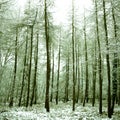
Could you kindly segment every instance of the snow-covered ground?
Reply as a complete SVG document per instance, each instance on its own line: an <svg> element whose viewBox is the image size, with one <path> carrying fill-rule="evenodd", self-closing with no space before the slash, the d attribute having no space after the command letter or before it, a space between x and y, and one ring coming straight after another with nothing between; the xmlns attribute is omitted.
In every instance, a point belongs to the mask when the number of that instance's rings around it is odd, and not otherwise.
<svg viewBox="0 0 120 120"><path fill-rule="evenodd" d="M62 103L62 102L58 104L60 105L51 104L50 114L49 112L48 114L44 108L44 104L40 105L36 105L32 107L27 108L21 107L14 107L10 109L11 108L6 107L2 108L1 106L0 111L0 120L120 120L120 108L116 107L115 110L115 112L112 118L113 119L108 119L107 116L107 108L103 107L103 115L99 115L98 110L98 106L94 107L93 108L90 104L86 104L86 107L82 107L82 105L76 105L76 109L73 113L71 106L72 106L71 103Z"/></svg>

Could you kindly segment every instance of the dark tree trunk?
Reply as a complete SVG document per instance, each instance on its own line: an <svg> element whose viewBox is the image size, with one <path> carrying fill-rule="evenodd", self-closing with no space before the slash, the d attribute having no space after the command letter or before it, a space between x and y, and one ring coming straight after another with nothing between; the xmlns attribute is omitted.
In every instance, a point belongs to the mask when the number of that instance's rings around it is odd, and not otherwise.
<svg viewBox="0 0 120 120"><path fill-rule="evenodd" d="M102 75L102 64L101 51L101 47L99 35L99 29L98 25L99 27L98 18L98 12L97 1L95 0L95 7L96 21L96 31L98 46L98 50L99 54L98 52L99 56L98 55L99 59L99 62L98 60L99 64L98 66L99 74L99 113L102 114L102 84L103 80Z"/></svg>
<svg viewBox="0 0 120 120"><path fill-rule="evenodd" d="M94 47L95 45L94 52L94 56L93 54L94 58L93 63L94 61L93 66L93 95L92 106L94 106L95 102L96 88L96 78L97 66L97 62L96 49L97 51L96 46L96 41L95 39L95 43Z"/></svg>
<svg viewBox="0 0 120 120"><path fill-rule="evenodd" d="M113 79L112 77L112 86L113 84L112 88L113 92L112 90L112 101L111 110L111 114L113 114L114 110L115 101L117 93L117 67L118 63L117 54L114 54L113 66L112 75Z"/></svg>
<svg viewBox="0 0 120 120"><path fill-rule="evenodd" d="M118 61L118 104L120 107L120 61Z"/></svg>
<svg viewBox="0 0 120 120"><path fill-rule="evenodd" d="M45 107L47 112L50 112L49 101L49 91L50 77L50 43L49 39L48 26L48 22L47 7L47 0L45 0L44 3L45 4L44 8L44 12L45 16L44 14L45 19L44 17L45 21L45 32L46 46L47 59L46 72L46 87L45 102Z"/></svg>
<svg viewBox="0 0 120 120"><path fill-rule="evenodd" d="M28 30L27 30L27 36L26 36L25 55L24 55L24 68L23 68L23 75L22 75L22 85L21 85L21 92L20 92L19 103L18 103L18 106L21 106L22 95L23 95L23 88L24 88L24 84L25 84L25 74L26 74L26 60L27 60L27 49L28 49ZM27 28L28 29L28 28Z"/></svg>
<svg viewBox="0 0 120 120"><path fill-rule="evenodd" d="M53 57L52 68L52 76L51 87L51 91L50 102L52 102L53 96L53 91L54 79L54 49L53 47L53 51L52 54L53 52L52 59Z"/></svg>
<svg viewBox="0 0 120 120"><path fill-rule="evenodd" d="M69 53L68 51L68 56L66 62L66 78L65 91L65 102L68 102L69 100L69 96L68 98L69 93L69 89L68 91L69 85Z"/></svg>
<svg viewBox="0 0 120 120"><path fill-rule="evenodd" d="M106 48L107 52L106 56L107 70L108 84L108 117L111 118L112 117L111 114L112 116L111 111L111 82L110 71L110 67L109 54L109 49L108 36L107 23L106 17L106 13L105 0L103 0L103 12L104 16L103 14L104 20L104 24L105 34Z"/></svg>
<svg viewBox="0 0 120 120"><path fill-rule="evenodd" d="M35 66L34 71L35 69L34 75L33 86L32 91L32 95L30 105L31 107L33 103L33 101L35 98L36 92L35 94L36 90L36 82L37 76L37 72L38 58L38 44L39 38L39 34L37 34L37 43L36 41L37 45L36 43L35 57Z"/></svg>
<svg viewBox="0 0 120 120"><path fill-rule="evenodd" d="M77 46L78 51L77 49L77 53L76 57L77 55L76 60L77 58L76 65L78 67L76 67L78 75L75 76L78 76L77 81L78 81L77 90L77 98L76 102L78 103L80 95L80 69L79 56L79 46Z"/></svg>
<svg viewBox="0 0 120 120"><path fill-rule="evenodd" d="M27 96L26 107L28 107L30 98L30 87L31 75L32 63L32 59L33 45L33 26L34 25L30 26L31 30L31 39L30 44L31 42L30 47L30 56L29 61L30 59L29 63L29 67L28 80L27 92Z"/></svg>
<svg viewBox="0 0 120 120"><path fill-rule="evenodd" d="M86 32L86 25L85 14L84 17L84 33L85 47L85 55L86 69L86 81L85 90L85 94L83 104L84 107L85 105L85 100L88 104L88 91L89 87L88 74L88 59L87 46Z"/></svg>
<svg viewBox="0 0 120 120"><path fill-rule="evenodd" d="M81 63L81 90L80 88L81 92L81 103L83 103L83 84L84 74L82 62Z"/></svg>
<svg viewBox="0 0 120 120"><path fill-rule="evenodd" d="M10 96L10 100L9 107L12 107L14 102L14 96L15 86L16 80L17 66L17 55L18 57L17 53L18 41L18 28L16 28L16 34L15 47L15 57L14 70L14 74L13 72L14 76L12 86L11 95Z"/></svg>
<svg viewBox="0 0 120 120"><path fill-rule="evenodd" d="M113 66L112 77L113 77L112 80L112 101L111 110L111 114L113 114L114 110L115 101L117 96L117 85L118 71L118 50L117 43L118 45L117 36L118 36L117 33L117 27L116 20L114 12L114 9L112 5L112 1L111 3L112 9L112 15L114 26L114 38L116 43L115 47L116 45L116 48L114 54Z"/></svg>
<svg viewBox="0 0 120 120"><path fill-rule="evenodd" d="M35 93L35 98L33 102L33 104L37 104L38 95L37 94L37 89L38 91L37 87L37 83L36 81Z"/></svg>
<svg viewBox="0 0 120 120"><path fill-rule="evenodd" d="M76 102L75 97L75 58L74 51L75 53L74 47L75 47L74 34L74 1L72 0L72 55L73 59L72 57L73 61L73 103L72 110L75 111L75 100Z"/></svg>
<svg viewBox="0 0 120 120"><path fill-rule="evenodd" d="M61 55L61 40L59 41L59 53L58 53L58 73L57 73L57 90L56 90L56 104L58 104L58 99L59 99L60 54ZM61 33L60 33L60 37L61 37ZM61 39L61 38L60 39Z"/></svg>

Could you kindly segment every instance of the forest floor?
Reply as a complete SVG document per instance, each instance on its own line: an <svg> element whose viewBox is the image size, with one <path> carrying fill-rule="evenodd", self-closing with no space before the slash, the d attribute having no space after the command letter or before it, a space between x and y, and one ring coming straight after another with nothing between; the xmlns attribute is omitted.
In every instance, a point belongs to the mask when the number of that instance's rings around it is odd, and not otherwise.
<svg viewBox="0 0 120 120"><path fill-rule="evenodd" d="M54 105L53 103L50 105L51 109L50 108L50 113L47 113L44 107L44 104L34 105L31 107L26 108L24 107L14 107L10 108L6 106L0 106L0 120L120 120L120 109L116 104L115 109L115 111L111 119L108 119L107 116L107 107L103 107L103 114L101 115L99 115L98 109L98 105L97 105L94 107L91 106L91 104L86 104L86 107L81 106L83 105L76 104L76 109L73 113L72 108L72 104L71 102L65 103L61 102L57 105Z"/></svg>

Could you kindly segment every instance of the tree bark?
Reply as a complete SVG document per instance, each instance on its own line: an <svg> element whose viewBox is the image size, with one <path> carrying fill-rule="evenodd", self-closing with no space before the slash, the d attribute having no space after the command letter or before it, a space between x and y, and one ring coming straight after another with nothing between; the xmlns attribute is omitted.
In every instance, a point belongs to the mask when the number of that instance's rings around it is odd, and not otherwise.
<svg viewBox="0 0 120 120"><path fill-rule="evenodd" d="M27 29L27 33L26 40L25 51L24 55L25 53L24 58L24 65L22 78L22 82L20 95L19 100L18 106L20 107L21 106L21 102L23 93L24 83L25 85L25 81L26 67L27 56L28 42L28 27Z"/></svg>
<svg viewBox="0 0 120 120"><path fill-rule="evenodd" d="M61 55L61 40L59 40L59 53L58 53L58 73L57 73L57 90L56 90L56 104L58 104L58 99L59 99L60 54ZM61 37L61 33L60 33L60 37ZM60 39L62 39L60 38ZM61 32L61 31L60 31Z"/></svg>
<svg viewBox="0 0 120 120"><path fill-rule="evenodd" d="M44 17L45 23L45 32L46 46L47 61L46 70L46 87L45 102L45 107L47 112L50 112L49 101L49 90L50 76L50 47L49 49L50 45L49 37L48 28L48 22L47 7L47 0L45 0L44 3L45 4L44 7L44 12L45 16L44 14L45 19Z"/></svg>
<svg viewBox="0 0 120 120"><path fill-rule="evenodd" d="M68 102L69 100L69 88L68 90L69 86L69 50L68 52L68 56L66 62L66 78L65 91L65 102Z"/></svg>
<svg viewBox="0 0 120 120"><path fill-rule="evenodd" d="M85 12L84 15L84 33L85 47L85 56L86 70L86 81L85 90L85 94L83 104L84 107L85 105L85 100L88 104L88 91L89 87L88 74L88 59L87 46L86 32L86 23Z"/></svg>
<svg viewBox="0 0 120 120"><path fill-rule="evenodd" d="M120 106L120 67L118 67L118 106ZM118 66L120 66L120 61L118 61Z"/></svg>
<svg viewBox="0 0 120 120"><path fill-rule="evenodd" d="M32 91L32 95L30 105L31 107L33 103L34 98L35 100L35 93L36 95L35 91L36 93L36 88L37 86L36 85L37 73L38 59L38 44L39 38L39 34L37 34L37 40L36 44L37 42L36 46L35 57L35 66L34 71L35 69L34 75L33 86Z"/></svg>
<svg viewBox="0 0 120 120"><path fill-rule="evenodd" d="M78 82L77 89L78 87L77 94L77 103L78 103L80 95L80 63L79 54L80 50L79 52L79 46L76 48L78 49L77 58L76 57L77 61L76 64L77 62L76 66L77 64L78 77Z"/></svg>
<svg viewBox="0 0 120 120"><path fill-rule="evenodd" d="M104 24L105 34L106 48L107 52L106 56L107 70L108 84L108 117L111 118L112 117L111 114L112 116L111 111L111 82L110 71L110 67L109 54L109 49L108 36L107 23L106 17L106 13L105 0L103 0L103 12Z"/></svg>
<svg viewBox="0 0 120 120"><path fill-rule="evenodd" d="M75 97L75 54L74 56L75 50L74 51L75 47L74 49L75 45L74 34L74 0L72 0L72 52L73 66L73 103L72 110L75 111L75 100L76 102Z"/></svg>
<svg viewBox="0 0 120 120"><path fill-rule="evenodd" d="M111 110L111 114L113 114L114 110L115 101L117 96L117 86L118 82L117 84L118 72L118 48L117 43L118 45L117 36L118 36L117 33L117 27L116 20L114 12L114 9L112 5L112 1L111 3L112 10L112 14L114 29L114 35L115 43L116 45L114 46L116 46L114 54L113 67L113 69L112 74L113 72L112 77L113 77L112 80L112 101Z"/></svg>
<svg viewBox="0 0 120 120"><path fill-rule="evenodd" d="M52 76L51 87L51 91L50 102L52 102L53 96L53 91L54 79L54 49L53 47L53 51L52 54L53 52L52 59L53 57L52 68Z"/></svg>
<svg viewBox="0 0 120 120"><path fill-rule="evenodd" d="M101 51L101 45L99 35L99 29L98 16L98 12L97 1L95 0L95 8L96 22L96 32L98 45L98 49L99 53L97 54L99 54L98 58L99 56L98 60L99 59L98 63L99 61L99 68L98 66L99 70L98 68L99 72L99 113L102 114L102 85L103 81L102 74L102 64Z"/></svg>
<svg viewBox="0 0 120 120"><path fill-rule="evenodd" d="M83 103L83 84L84 72L82 62L81 63L81 90L80 88L81 92L81 103Z"/></svg>
<svg viewBox="0 0 120 120"><path fill-rule="evenodd" d="M10 99L9 107L12 107L14 102L14 96L15 86L16 80L17 66L17 60L18 54L17 50L18 44L18 28L16 28L16 34L15 47L15 57L14 70L14 74L13 72L14 76L13 83L12 84L12 88L11 92Z"/></svg>
<svg viewBox="0 0 120 120"><path fill-rule="evenodd" d="M96 88L96 80L97 66L97 62L96 49L97 51L96 46L96 41L95 39L94 51L94 55L92 56L94 56L93 60L94 58L93 63L93 95L92 106L94 106L95 102Z"/></svg>
<svg viewBox="0 0 120 120"><path fill-rule="evenodd" d="M29 63L29 67L28 80L27 92L27 96L26 107L28 107L30 98L30 89L31 75L32 63L32 59L33 45L33 26L34 25L30 26L31 30L31 35L30 48L30 56L29 61L30 59Z"/></svg>

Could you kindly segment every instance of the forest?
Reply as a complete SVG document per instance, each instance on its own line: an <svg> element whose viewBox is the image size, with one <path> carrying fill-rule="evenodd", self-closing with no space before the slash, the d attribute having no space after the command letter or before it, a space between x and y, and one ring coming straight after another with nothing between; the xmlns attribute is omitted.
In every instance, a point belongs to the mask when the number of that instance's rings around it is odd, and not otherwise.
<svg viewBox="0 0 120 120"><path fill-rule="evenodd" d="M119 120L120 118L120 44L120 0L0 0L0 120Z"/></svg>

